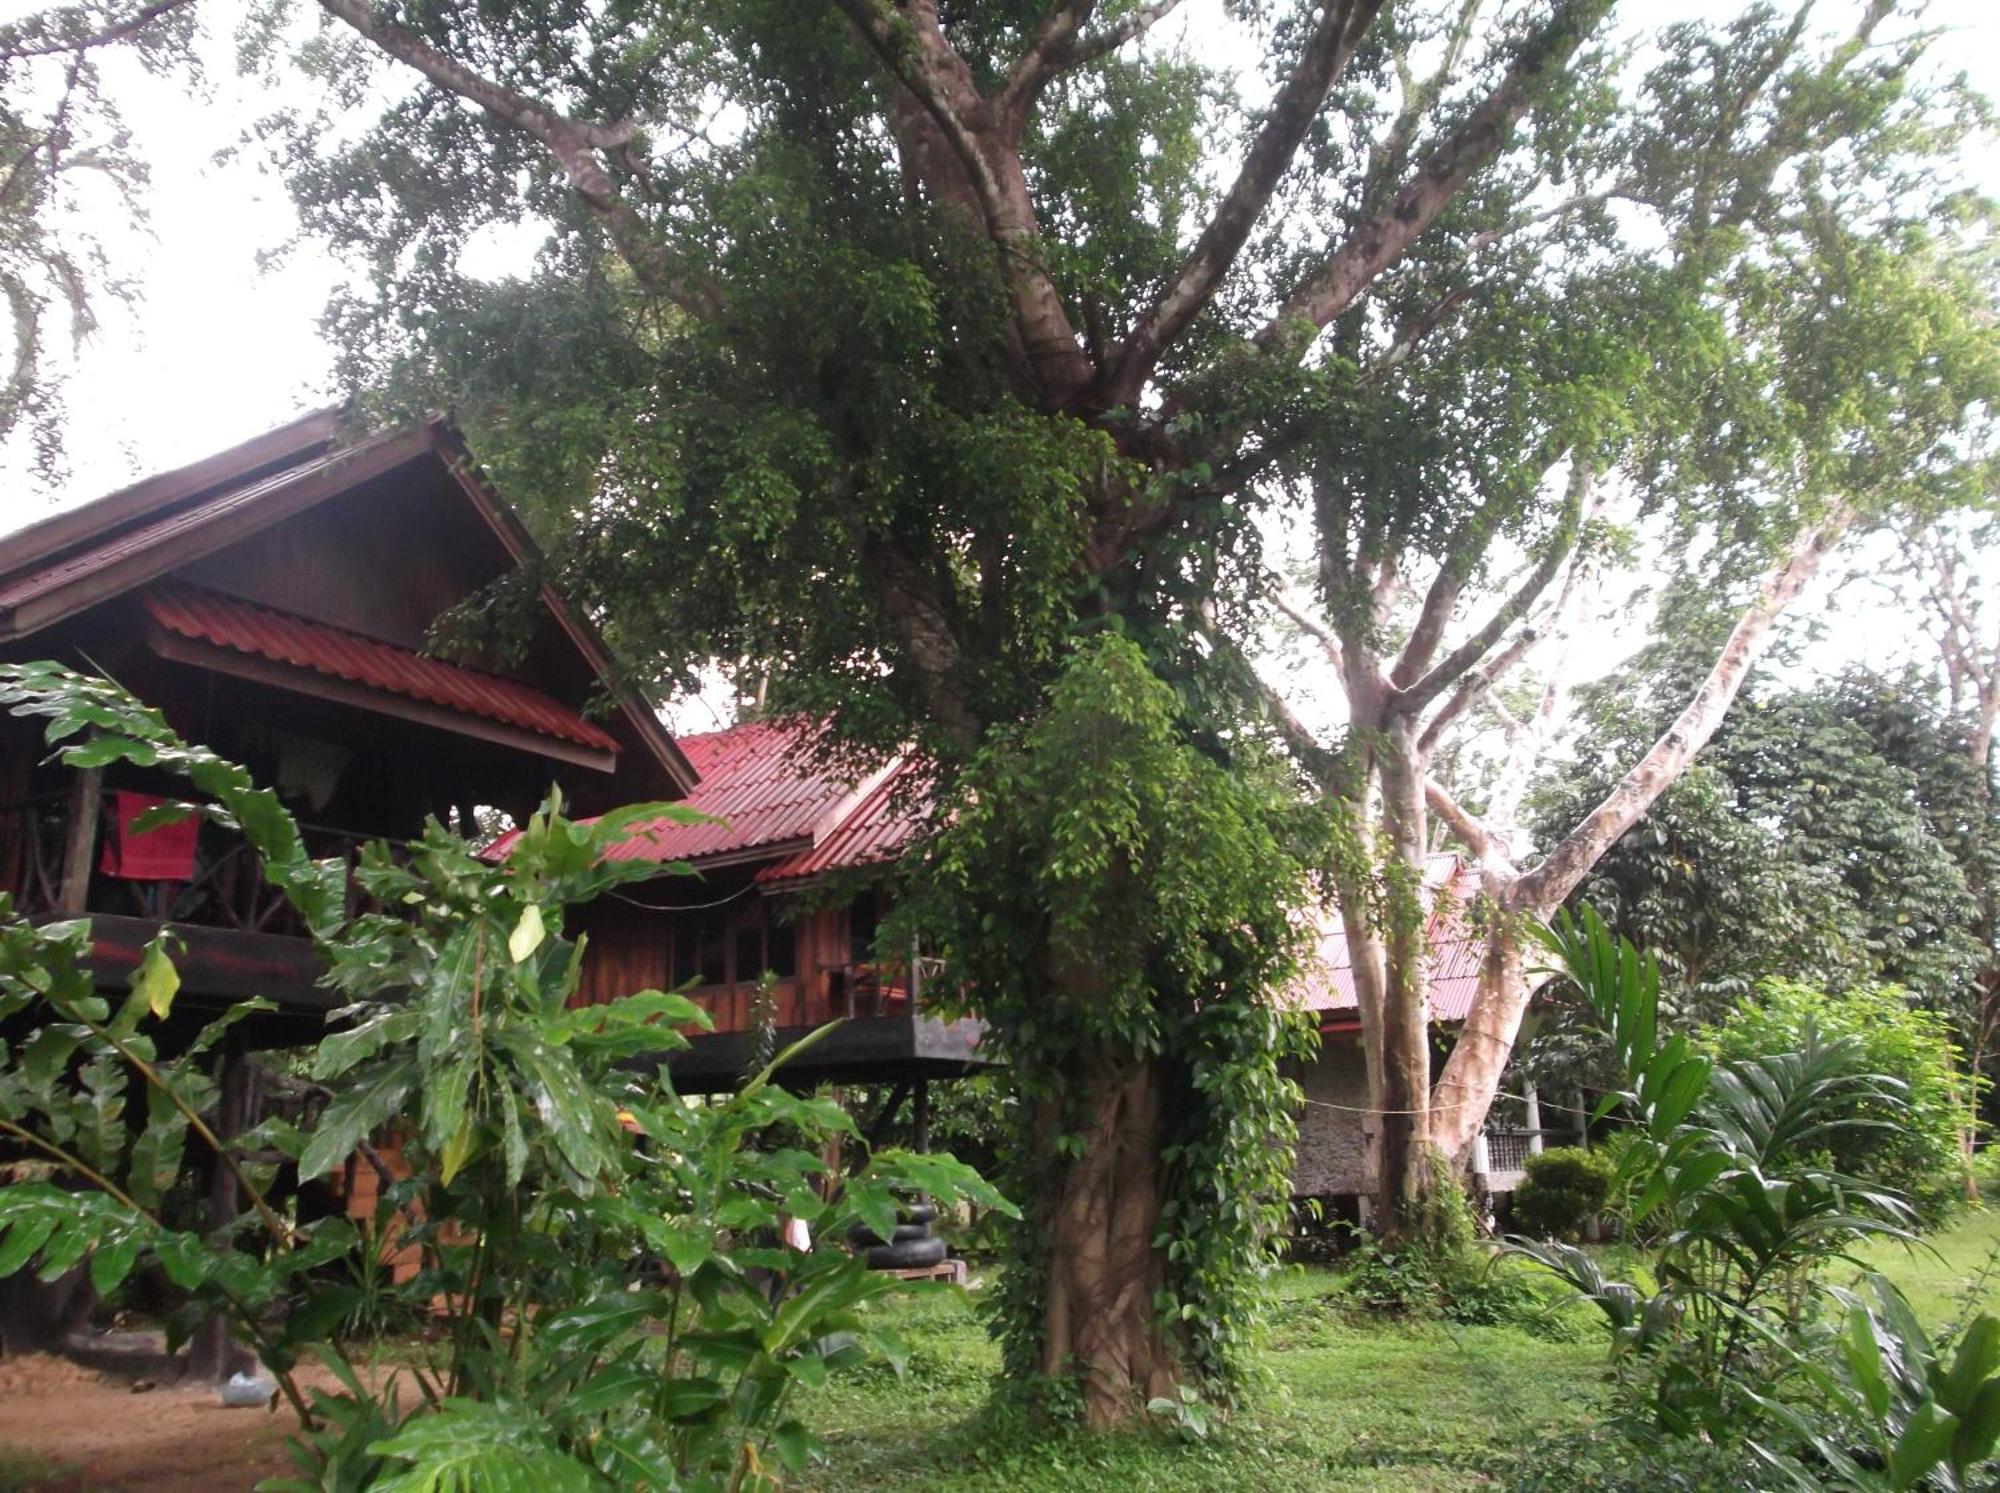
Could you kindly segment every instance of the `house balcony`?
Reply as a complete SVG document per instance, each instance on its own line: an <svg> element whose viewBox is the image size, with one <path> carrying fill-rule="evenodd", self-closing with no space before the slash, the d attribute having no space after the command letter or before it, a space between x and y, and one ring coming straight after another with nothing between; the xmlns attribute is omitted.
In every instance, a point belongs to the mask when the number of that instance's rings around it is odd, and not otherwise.
<svg viewBox="0 0 2000 1493"><path fill-rule="evenodd" d="M0 889L11 895L15 912L36 923L85 918L91 925L93 967L102 986L122 989L163 925L179 940L172 953L182 987L175 1014L197 1022L240 1000L259 996L276 1003L279 1011L251 1019L253 1041L309 1040L342 998L318 985L324 964L284 895L265 878L262 860L247 842L211 823L187 821L164 847L162 834L127 836L117 822L119 797L82 792L73 787L0 806ZM367 837L325 826L300 825L309 853L355 865ZM358 909L362 893L350 874L349 897ZM79 808L89 816L84 830L76 831Z"/></svg>
<svg viewBox="0 0 2000 1493"><path fill-rule="evenodd" d="M908 964L843 963L822 966L798 999L776 1007L794 1020L771 1031L768 1050L755 1024L718 1021L719 1030L690 1035L690 1048L669 1058L669 1067L676 1089L685 1095L725 1092L736 1088L755 1069L760 1052L781 1052L833 1020L841 1024L780 1070L780 1082L801 1089L824 1083L900 1082L961 1077L993 1063L979 1051L985 1023L972 1018L947 1019L919 1009L923 977L937 969L936 961L918 960L913 983Z"/></svg>

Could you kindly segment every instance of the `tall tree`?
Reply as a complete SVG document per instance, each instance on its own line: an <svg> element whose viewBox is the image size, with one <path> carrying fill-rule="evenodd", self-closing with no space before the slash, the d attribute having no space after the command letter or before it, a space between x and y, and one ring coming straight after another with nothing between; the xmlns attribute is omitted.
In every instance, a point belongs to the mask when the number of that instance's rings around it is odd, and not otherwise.
<svg viewBox="0 0 2000 1493"><path fill-rule="evenodd" d="M41 11L0 26L0 313L6 319L8 352L0 377L0 446L26 442L41 479L51 481L62 471L62 382L50 345L65 323L72 343L80 343L95 327L95 303L105 296L129 300L132 287L116 270L92 222L105 221L107 200L143 219L144 164L104 83L105 55L120 52L155 72L195 73L192 0L86 0Z"/></svg>
<svg viewBox="0 0 2000 1493"><path fill-rule="evenodd" d="M1396 367L1302 471L1317 537L1319 617L1306 619L1345 687L1350 746L1336 755L1271 705L1327 791L1368 802L1382 896L1351 880L1342 895L1377 1111L1379 1212L1393 1235L1422 1216L1436 1151L1459 1160L1483 1123L1527 1006L1520 923L1547 917L1713 735L1776 622L1848 531L1958 502L1979 490L1984 411L2000 377L1973 281L1929 224L1952 193L1939 179L1957 137L1946 103L1911 85L1922 41L1881 42L1893 6L1869 3L1844 35L1817 36L1809 16L1754 9L1720 33L1672 27L1632 101L1574 148L1572 189L1555 196L1541 181L1491 182L1487 202L1460 201L1419 251L1421 290L1337 322L1333 335L1360 361ZM1682 560L1706 553L1718 587L1763 568L1733 626L1665 729L1537 859L1444 791L1431 772L1444 737L1534 645L1540 609L1558 617L1598 481L1615 476L1679 535ZM1479 996L1433 1089L1417 893L1435 811L1480 864L1490 934ZM1444 314L1452 325L1404 356L1402 330ZM1519 781L1504 782L1494 804L1511 821Z"/></svg>
<svg viewBox="0 0 2000 1493"><path fill-rule="evenodd" d="M1578 89L1577 62L1611 0L1540 0L1474 27L1469 7L1381 15L1378 0L1302 0L1229 12L1265 55L1243 92L1195 46L1155 48L1172 3L717 0L668 10L570 1L507 7L320 0L330 24L302 60L330 85L328 108L291 119L284 160L309 226L366 264L371 286L334 311L352 381L391 404L456 402L510 491L536 497L578 585L637 659L754 659L773 667L772 705L822 711L859 752L914 740L935 759L956 884L990 889L1014 914L954 924L960 968L1034 970L1034 998L993 1002L994 1031L1034 1109L1023 1308L1008 1315L1010 1364L1080 1376L1092 1420L1117 1420L1171 1381L1229 1384L1237 1281L1268 1225L1261 1177L1286 1120L1274 1063L1283 1038L1257 987L1283 967L1279 943L1244 955L1244 932L1287 936L1224 894L1165 898L1147 880L1185 852L1171 825L1129 815L1135 783L1166 804L1205 778L1195 759L1254 775L1241 709L1201 629L1242 629L1257 562L1257 484L1354 396L1355 370L1320 334L1385 283L1452 205L1497 172L1534 178L1554 168ZM465 240L488 224L546 223L552 236L535 277L492 287L459 270ZM1072 710L1095 699L1134 760L1101 760L1089 802L1055 751ZM1389 34L1450 33L1450 62L1422 92L1396 98ZM1077 941L1070 917L1093 902L1180 917L1172 936ZM1213 834L1293 855L1268 799L1244 779ZM1179 757L1160 756L1158 701L1104 634L1124 634L1172 701ZM364 131L351 115L385 59L413 86ZM1361 146L1394 132L1398 148L1372 163L1366 212L1336 212ZM1000 803L963 785L1023 781L1052 786ZM1107 852L1072 864L1064 847L1086 842Z"/></svg>

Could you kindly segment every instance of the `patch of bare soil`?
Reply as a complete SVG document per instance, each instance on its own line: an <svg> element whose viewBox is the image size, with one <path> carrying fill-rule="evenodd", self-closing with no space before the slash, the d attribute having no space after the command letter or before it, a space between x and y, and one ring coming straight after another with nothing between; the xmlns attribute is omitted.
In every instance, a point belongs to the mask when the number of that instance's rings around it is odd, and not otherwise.
<svg viewBox="0 0 2000 1493"><path fill-rule="evenodd" d="M110 1367L96 1367L42 1354L0 1360L0 1489L33 1489L48 1493L108 1493L111 1489L150 1493L234 1493L292 1469L283 1443L296 1427L296 1417L281 1401L277 1410L224 1408L212 1383L179 1383L176 1366L116 1347L105 1355ZM302 1381L330 1387L332 1376L308 1370L300 1373Z"/></svg>

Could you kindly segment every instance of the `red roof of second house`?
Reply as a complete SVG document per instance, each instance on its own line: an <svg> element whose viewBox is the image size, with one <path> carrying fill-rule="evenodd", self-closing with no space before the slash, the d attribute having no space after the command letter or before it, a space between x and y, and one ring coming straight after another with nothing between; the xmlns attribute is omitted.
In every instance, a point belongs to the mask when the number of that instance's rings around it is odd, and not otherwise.
<svg viewBox="0 0 2000 1493"><path fill-rule="evenodd" d="M1448 1024L1463 1023L1472 1008L1484 954L1484 941L1472 926L1467 912L1481 885L1477 870L1449 854L1432 856L1426 866L1425 893L1431 904L1425 933L1429 952L1427 987L1431 1021ZM1358 1018L1359 1008L1348 941L1337 912L1328 912L1316 958L1286 993L1286 1005L1320 1014L1323 1021L1334 1023Z"/></svg>
<svg viewBox="0 0 2000 1493"><path fill-rule="evenodd" d="M183 583L170 583L149 588L140 597L146 613L161 627L188 639L329 676L602 751L617 753L618 741L573 710L539 690L513 680L464 668L388 643Z"/></svg>
<svg viewBox="0 0 2000 1493"><path fill-rule="evenodd" d="M832 830L865 789L814 763L812 747L819 727L801 717L743 723L723 730L679 738L679 744L700 778L682 805L711 816L720 823L684 823L668 820L636 823L630 836L608 852L611 858L666 861L788 853L810 847Z"/></svg>
<svg viewBox="0 0 2000 1493"><path fill-rule="evenodd" d="M817 844L760 870L756 880L767 883L800 881L839 871L860 869L894 860L922 830L928 818L929 799L913 765L901 762Z"/></svg>

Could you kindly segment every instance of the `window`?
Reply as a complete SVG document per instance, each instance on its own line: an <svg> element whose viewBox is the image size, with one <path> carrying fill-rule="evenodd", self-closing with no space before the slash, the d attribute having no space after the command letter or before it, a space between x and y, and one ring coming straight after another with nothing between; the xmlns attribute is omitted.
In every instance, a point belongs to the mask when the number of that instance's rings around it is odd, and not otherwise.
<svg viewBox="0 0 2000 1493"><path fill-rule="evenodd" d="M774 919L768 926L766 966L777 978L790 979L796 974L795 931L789 922L781 922Z"/></svg>
<svg viewBox="0 0 2000 1493"><path fill-rule="evenodd" d="M751 984L767 973L781 979L791 979L795 973L795 942L792 928L774 917L768 904L760 899L740 909L733 919L734 981L739 984Z"/></svg>
<svg viewBox="0 0 2000 1493"><path fill-rule="evenodd" d="M740 983L754 983L765 970L764 951L764 929L761 923L745 921L738 926L735 933L735 980Z"/></svg>
<svg viewBox="0 0 2000 1493"><path fill-rule="evenodd" d="M727 980L727 944L723 916L717 909L684 915L675 926L673 942L673 979L677 986L692 980L701 985L724 984Z"/></svg>
<svg viewBox="0 0 2000 1493"><path fill-rule="evenodd" d="M861 893L852 903L849 914L850 940L850 961L855 964L866 964L874 959L874 946L878 925L878 909L876 892L869 890Z"/></svg>

